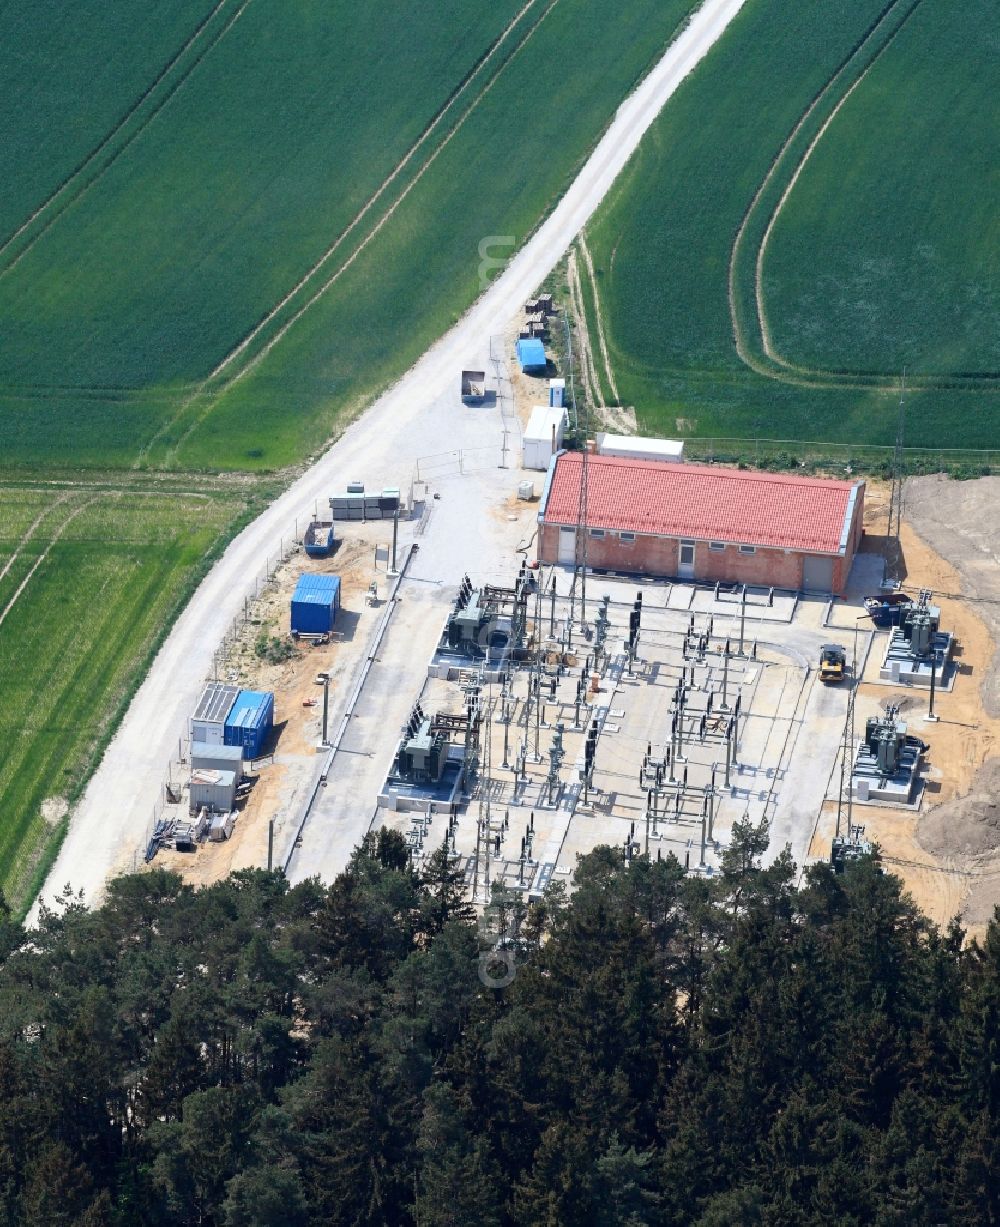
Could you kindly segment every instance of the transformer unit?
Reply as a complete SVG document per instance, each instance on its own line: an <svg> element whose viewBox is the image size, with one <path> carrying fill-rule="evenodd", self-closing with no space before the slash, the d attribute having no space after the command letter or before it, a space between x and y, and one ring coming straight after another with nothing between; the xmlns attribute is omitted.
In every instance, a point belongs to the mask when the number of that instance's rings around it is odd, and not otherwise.
<svg viewBox="0 0 1000 1227"><path fill-rule="evenodd" d="M900 768L903 749L906 744L906 723L896 720L894 711L890 709L884 717L870 717L866 723L865 742L879 774L888 777L894 776Z"/></svg>
<svg viewBox="0 0 1000 1227"><path fill-rule="evenodd" d="M441 780L448 760L449 741L444 732L433 729L431 719L425 716L418 704L406 727L397 755L395 772L399 778L411 783L422 784L436 783Z"/></svg>
<svg viewBox="0 0 1000 1227"><path fill-rule="evenodd" d="M932 651L934 636L939 627L940 611L938 607L921 602L920 604L912 605L904 610L901 623L903 636L908 641L911 654L916 657L925 657Z"/></svg>
<svg viewBox="0 0 1000 1227"><path fill-rule="evenodd" d="M447 647L468 656L481 657L488 655L490 644L497 627L497 607L495 601L485 600L483 592L472 588L470 579L465 575L461 584L454 612L449 616L445 634Z"/></svg>
<svg viewBox="0 0 1000 1227"><path fill-rule="evenodd" d="M497 621L495 611L479 604L479 594L475 593L467 606L451 615L448 622L447 634L449 646L470 655L486 656Z"/></svg>

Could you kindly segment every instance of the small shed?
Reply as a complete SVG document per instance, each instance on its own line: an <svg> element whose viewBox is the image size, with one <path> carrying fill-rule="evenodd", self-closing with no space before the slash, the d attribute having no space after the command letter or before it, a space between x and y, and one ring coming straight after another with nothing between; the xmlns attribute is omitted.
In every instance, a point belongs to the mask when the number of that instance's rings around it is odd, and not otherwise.
<svg viewBox="0 0 1000 1227"><path fill-rule="evenodd" d="M243 773L244 762L242 746L232 746L223 744L211 745L202 742L192 743L190 758L190 763L192 770L200 769L234 771L239 779Z"/></svg>
<svg viewBox="0 0 1000 1227"><path fill-rule="evenodd" d="M231 771L199 768L192 771L190 785L190 812L197 813L203 808L218 813L229 813L233 808L238 780L235 772Z"/></svg>
<svg viewBox="0 0 1000 1227"><path fill-rule="evenodd" d="M527 373L537 373L542 372L548 367L543 343L535 338L517 340L516 353L522 372Z"/></svg>
<svg viewBox="0 0 1000 1227"><path fill-rule="evenodd" d="M295 636L301 634L327 634L333 629L340 606L340 577L328 574L303 574L298 581L291 600L291 633Z"/></svg>
<svg viewBox="0 0 1000 1227"><path fill-rule="evenodd" d="M273 692L240 691L225 724L225 744L243 746L247 760L259 757L273 727L274 699Z"/></svg>
<svg viewBox="0 0 1000 1227"><path fill-rule="evenodd" d="M192 743L206 743L210 745L221 745L225 742L224 729L226 720L239 692L237 687L210 681L205 687L198 704L190 720L190 735Z"/></svg>
<svg viewBox="0 0 1000 1227"><path fill-rule="evenodd" d="M547 471L552 457L561 449L566 421L566 410L560 406L540 406L533 407L522 441L522 468Z"/></svg>

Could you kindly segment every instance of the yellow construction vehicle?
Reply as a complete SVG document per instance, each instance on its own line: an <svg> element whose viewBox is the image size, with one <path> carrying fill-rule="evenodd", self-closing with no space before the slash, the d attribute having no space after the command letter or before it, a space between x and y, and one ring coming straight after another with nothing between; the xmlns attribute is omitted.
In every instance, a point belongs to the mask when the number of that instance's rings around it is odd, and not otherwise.
<svg viewBox="0 0 1000 1227"><path fill-rule="evenodd" d="M825 644L821 646L819 672L820 680L824 683L839 683L844 679L846 672L846 650L837 644Z"/></svg>

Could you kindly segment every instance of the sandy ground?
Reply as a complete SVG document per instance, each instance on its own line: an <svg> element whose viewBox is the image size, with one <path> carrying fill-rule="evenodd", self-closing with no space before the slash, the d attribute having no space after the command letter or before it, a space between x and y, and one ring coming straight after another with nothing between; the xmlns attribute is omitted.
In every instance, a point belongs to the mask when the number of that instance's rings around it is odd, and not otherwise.
<svg viewBox="0 0 1000 1227"><path fill-rule="evenodd" d="M337 529L347 535L338 541L336 551L325 559L310 559L302 550L291 557L251 609L251 616L220 670L222 680L245 688L272 691L275 696L275 734L270 755L261 761L252 777L253 785L228 842L200 844L193 854L161 849L154 863L180 872L190 883L203 884L218 880L233 870L267 864L268 820L295 819L315 775L322 734L322 687L316 683L319 672L330 673L330 708L334 711L384 602L367 605L367 589L373 577L385 592L385 564L375 562L375 547L386 547L390 524L347 524ZM289 660L270 664L255 651L259 634L288 639L290 598L301 573L337 574L341 580L341 608L330 644L300 643Z"/></svg>
<svg viewBox="0 0 1000 1227"><path fill-rule="evenodd" d="M971 481L955 481L939 475L908 479L904 492L904 513L911 526L932 549L949 560L959 581L956 588L984 624L995 643L1000 639L1000 503L1000 477L986 477ZM1000 718L1000 671L995 660L978 675L984 706L991 716Z"/></svg>
<svg viewBox="0 0 1000 1227"><path fill-rule="evenodd" d="M907 481L901 539L906 589L930 588L941 611L942 626L956 634L958 673L953 691L937 695L934 707L941 720L926 724L927 695L913 691L898 693L870 681L878 672L871 668L858 692L858 728L865 708L896 698L903 700L901 715L929 745L920 811L894 811L883 807L856 806L854 819L865 824L867 836L879 842L889 869L900 875L919 906L940 925L957 916L972 936L980 936L1000 899L1000 829L990 799L1000 778L1000 720L987 708L998 693L995 637L1000 607L989 603L991 592L1000 598L1000 569L996 565L1000 531L990 510L1000 486L996 477L966 483L933 476ZM870 482L866 502L866 549L880 551L884 544L888 486ZM828 801L811 850L814 856L827 854L836 805Z"/></svg>

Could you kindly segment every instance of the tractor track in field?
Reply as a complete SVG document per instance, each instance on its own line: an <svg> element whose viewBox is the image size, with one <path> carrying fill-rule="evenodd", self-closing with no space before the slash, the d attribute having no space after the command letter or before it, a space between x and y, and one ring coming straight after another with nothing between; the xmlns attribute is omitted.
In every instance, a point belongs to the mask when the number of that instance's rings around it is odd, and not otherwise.
<svg viewBox="0 0 1000 1227"><path fill-rule="evenodd" d="M168 465L181 446L211 413L216 399L253 370L300 320L353 265L390 220L465 123L559 2L550 0L537 19L524 34L435 147L431 151L401 192L331 275L278 328L274 335L217 389L211 385L239 355L245 353L259 336L313 279L363 220L441 123L445 116L494 57L518 22L539 0L528 0L523 7L441 109L396 167L324 254L288 293L222 361L144 448L133 467L137 467L145 460L153 446L183 418L185 411L201 397L212 396L211 402L186 428L168 455Z"/></svg>
<svg viewBox="0 0 1000 1227"><path fill-rule="evenodd" d="M71 492L64 492L54 502L42 509L32 523L25 531L8 561L0 571L0 582L4 579L14 565L22 550L28 543L46 516L57 506L61 504L71 497Z"/></svg>
<svg viewBox="0 0 1000 1227"><path fill-rule="evenodd" d="M800 117L776 155L747 208L731 247L728 274L728 302L734 341L738 356L752 371L771 379L799 387L892 390L898 385L898 372L839 371L805 367L785 359L775 347L764 302L763 263L766 250L781 212L808 161L840 111L889 48L921 4L923 0L890 0L871 27L840 63ZM771 213L755 255L753 309L762 355L755 352L736 305L740 296L738 271L743 258L741 250L748 230L768 188L775 184L788 151L828 96L836 81L906 1L911 4L860 72L852 79L789 173L788 180ZM909 376L913 390L945 389L969 392L991 389L1000 376L990 372L980 374L960 372L951 374Z"/></svg>
<svg viewBox="0 0 1000 1227"><path fill-rule="evenodd" d="M140 462L154 443L170 429L200 396L210 393L211 385L240 354L244 352L285 307L313 279L396 180L481 72L487 67L515 27L541 0L527 0L441 105L404 156L327 249L288 292L255 324L251 331L234 346L205 378L176 386L157 395L161 401L185 397L173 418L164 425L140 454ZM211 13L125 117L77 169L0 248L0 256L37 218L41 216L116 136L229 0L220 0ZM13 261L0 268L0 279L10 271L74 201L80 198L141 133L242 14L252 0L244 0L239 9L188 69L163 101L86 185L63 205ZM148 398L143 388L113 385L88 386L0 384L0 388L22 399L34 399L56 395L79 395L108 400ZM559 0L552 0L505 63L515 55ZM228 383L217 390L223 392Z"/></svg>
<svg viewBox="0 0 1000 1227"><path fill-rule="evenodd" d="M831 88L859 54L870 44L906 0L891 0L852 50L845 56L807 107L779 149L746 210L731 247L728 274L728 303L735 347L741 360L752 370L765 377L800 387L893 390L898 384L898 372L839 371L805 367L789 361L777 351L767 318L763 288L763 261L769 241L782 210L809 159L847 101L879 61L923 1L910 0L910 6L858 74L849 83L788 174L788 180L772 210L755 255L753 313L763 354L756 353L739 312L739 269L744 258L741 248L766 192L785 171L782 164L791 147L824 102L829 102ZM943 389L972 392L990 389L999 376L992 373L963 373L911 376L909 381L914 390Z"/></svg>
<svg viewBox="0 0 1000 1227"><path fill-rule="evenodd" d="M249 348L260 334L290 302L316 275L338 250L350 234L356 229L379 200L402 173L423 145L429 140L448 112L489 63L517 24L534 6L539 0L528 0L456 89L445 102L404 156L330 246L289 291L217 365L209 375L210 381L219 377L231 363ZM504 64L509 63L559 0L552 0L536 23ZM448 136L446 142L466 119L468 111ZM477 102L490 87L495 76L477 97ZM420 173L429 166L427 162Z"/></svg>
<svg viewBox="0 0 1000 1227"><path fill-rule="evenodd" d="M0 612L0 627L2 625L39 568L47 558L52 548L58 541L74 519L101 496L96 496L82 502L73 508L54 533L43 551L38 557L16 589L11 598ZM14 560L13 556L3 574L5 574ZM49 506L39 520L53 508ZM63 498L69 498L68 494Z"/></svg>
<svg viewBox="0 0 1000 1227"><path fill-rule="evenodd" d="M596 275L589 247L586 241L585 233L581 233L579 243L590 282L594 305L596 327L601 358L608 384L616 405L621 405L621 398L615 379L609 355Z"/></svg>
<svg viewBox="0 0 1000 1227"><path fill-rule="evenodd" d="M181 71L177 80L171 82L162 97L157 96L161 86L170 78L175 68L202 37L209 25L231 0L220 1L119 122L49 197L0 246L0 258L42 218L43 223L13 258L0 265L0 279L12 271L69 208L83 197L145 131L187 81L207 56L230 31L253 0L244 0L223 26ZM148 115L118 145L113 144L140 111L151 99L153 103Z"/></svg>

